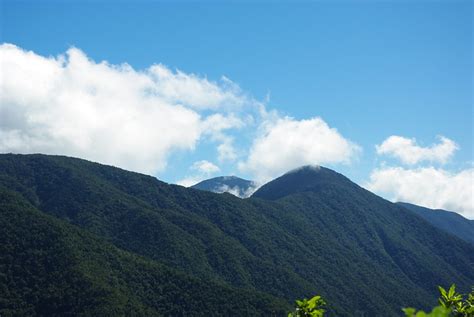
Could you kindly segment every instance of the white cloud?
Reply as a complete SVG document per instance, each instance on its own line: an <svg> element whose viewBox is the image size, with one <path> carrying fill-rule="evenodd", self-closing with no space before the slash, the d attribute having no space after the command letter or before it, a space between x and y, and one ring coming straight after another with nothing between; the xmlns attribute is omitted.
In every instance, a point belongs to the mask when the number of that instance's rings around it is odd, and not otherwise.
<svg viewBox="0 0 474 317"><path fill-rule="evenodd" d="M239 87L226 77L223 76L220 83L212 82L192 74L187 74L180 71L173 72L163 65L160 64L150 67L149 72L155 82L153 92L172 103L180 103L198 109L222 109L223 106L233 109L244 106L245 100L242 96L242 92Z"/></svg>
<svg viewBox="0 0 474 317"><path fill-rule="evenodd" d="M236 85L224 77L219 83L179 71L174 72L162 65L155 65L143 71L137 71L127 64L113 65L106 62L97 63L91 60L79 49L71 48L64 55L56 57L44 57L9 44L2 44L0 50L0 152L32 153L36 152L71 155L146 173L154 173L165 169L170 152L194 150L199 139L205 137L221 144L228 144L228 137L223 131L241 127L244 123L234 114L253 101L244 95ZM216 111L225 113L212 113Z"/></svg>
<svg viewBox="0 0 474 317"><path fill-rule="evenodd" d="M222 193L227 192L237 197L242 198L247 198L251 196L258 188L256 184L254 184L245 189L241 188L238 186L231 187L227 185L223 185L219 188L215 192Z"/></svg>
<svg viewBox="0 0 474 317"><path fill-rule="evenodd" d="M444 164L451 158L454 152L458 149L458 145L453 141L445 137L441 136L438 137L440 142L429 147L423 147L419 146L414 138L411 139L399 136L390 136L381 144L376 146L377 154L382 155L382 154L391 155L401 160L405 164L413 165L423 161L435 162Z"/></svg>
<svg viewBox="0 0 474 317"><path fill-rule="evenodd" d="M452 173L442 169L432 167L428 167L412 169L407 169L400 167L384 167L375 170L371 173L369 182L366 186L368 189L384 196L393 201L399 201L408 202L431 208L435 208L444 209L457 212L470 219L474 219L474 168L469 168L456 173Z"/></svg>
<svg viewBox="0 0 474 317"><path fill-rule="evenodd" d="M249 155L245 162L240 162L239 167L241 171L252 173L258 182L263 182L302 165L314 165L336 163L348 163L362 150L359 146L346 139L335 129L328 126L322 119L318 117L299 121L289 117L280 118L274 113L269 113L266 121L262 123L260 134L254 141L251 147Z"/></svg>
<svg viewBox="0 0 474 317"><path fill-rule="evenodd" d="M220 168L214 164L206 160L196 161L192 166L191 169L195 170L201 173L208 174L212 174L220 171Z"/></svg>
<svg viewBox="0 0 474 317"><path fill-rule="evenodd" d="M206 133L211 135L212 140L219 143L217 147L218 158L219 162L230 161L234 161L237 157L237 152L233 144L234 138L222 132L229 129L239 129L245 126L246 124L242 119L238 118L235 114L232 113L226 116L221 114L217 114L209 116L205 121L205 127Z"/></svg>
<svg viewBox="0 0 474 317"><path fill-rule="evenodd" d="M182 186L189 187L194 185L208 178L212 175L220 171L219 167L213 163L206 160L200 160L202 161L197 161L193 163L189 169L192 171L191 175L184 178L176 182L177 184Z"/></svg>
<svg viewBox="0 0 474 317"><path fill-rule="evenodd" d="M193 176L187 177L183 179L177 181L176 184L186 187L190 187L206 179L205 177L201 175L202 176Z"/></svg>
<svg viewBox="0 0 474 317"><path fill-rule="evenodd" d="M218 158L219 162L228 161L235 161L237 157L237 153L235 148L233 145L233 139L229 137L222 143L217 147L218 154Z"/></svg>

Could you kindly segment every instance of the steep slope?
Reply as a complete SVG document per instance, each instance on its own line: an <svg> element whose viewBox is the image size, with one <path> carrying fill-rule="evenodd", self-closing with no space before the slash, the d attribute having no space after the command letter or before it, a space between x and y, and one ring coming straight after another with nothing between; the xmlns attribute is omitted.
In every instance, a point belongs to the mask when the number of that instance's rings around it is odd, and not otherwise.
<svg viewBox="0 0 474 317"><path fill-rule="evenodd" d="M440 231L405 209L390 203L362 189L341 175L326 169L324 179L313 173L300 179L291 176L291 182L280 178L266 185L251 198L243 200L228 194L218 195L209 192L168 185L151 177L77 159L39 155L0 155L0 183L20 193L41 211L57 217L106 239L117 247L164 263L198 277L249 289L256 289L288 300L320 293L331 303L330 312L339 316L370 315L397 316L402 306L424 307L435 304L436 284L457 283L461 290L467 290L474 281L474 248L465 242ZM275 182L280 184L278 194L273 194ZM261 194L265 188L269 196Z"/></svg>
<svg viewBox="0 0 474 317"><path fill-rule="evenodd" d="M337 241L336 253L346 253L347 262L331 261L334 270L339 266L353 266L352 260L358 262L353 274L363 278L364 270L370 270L372 275L379 278L366 281L372 290L377 290L370 305L381 302L389 295L385 287L391 284L390 293L395 297L400 296L398 282L404 280L406 284L429 292L429 288L437 284L446 284L449 279L459 281L467 291L474 278L474 259L472 246L441 232L419 217L406 210L379 197L352 183L345 177L327 168L316 168L308 166L290 172L261 187L252 197L270 200L283 207L288 213L282 216L279 223L287 223L290 230L298 231L301 236L307 237L306 243L314 245L320 244L322 240ZM420 290L412 295L427 298L427 294ZM454 260L459 255L460 260Z"/></svg>
<svg viewBox="0 0 474 317"><path fill-rule="evenodd" d="M473 244L474 244L474 220L467 219L457 213L439 209L435 210L407 203L399 202L397 204L410 210L427 221L434 226Z"/></svg>
<svg viewBox="0 0 474 317"><path fill-rule="evenodd" d="M202 181L192 186L192 188L209 191L216 193L222 193L227 192L232 194L238 197L245 198L251 195L255 188L255 183L251 181L247 180L234 176L221 176Z"/></svg>
<svg viewBox="0 0 474 317"><path fill-rule="evenodd" d="M191 316L230 315L258 315L267 316L273 313L282 314L289 309L284 302L253 291L235 289L224 285L202 281L141 257L122 251L94 236L77 228L39 212L21 196L0 186L0 242L0 316L34 315L39 316L62 316L66 315L107 316L133 315L138 316L187 315Z"/></svg>

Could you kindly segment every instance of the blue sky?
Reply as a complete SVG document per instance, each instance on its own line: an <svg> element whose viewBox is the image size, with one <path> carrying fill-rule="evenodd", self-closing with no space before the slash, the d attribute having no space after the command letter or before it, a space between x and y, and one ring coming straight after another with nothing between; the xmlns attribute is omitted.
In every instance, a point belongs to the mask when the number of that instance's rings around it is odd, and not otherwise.
<svg viewBox="0 0 474 317"><path fill-rule="evenodd" d="M226 77L239 87L240 95L264 105L267 111L277 111L280 118L291 117L295 122L320 117L330 128L337 129L339 135L357 145L359 149L347 162L327 159L321 162L343 173L360 184L367 184L374 169L401 168L405 171L432 168L449 174L448 180L453 180L458 173L472 169L473 156L472 35L473 5L471 1L357 1L275 2L173 2L41 1L1 1L1 41L44 57L56 57L74 46L97 63L105 60L112 65L126 63L138 71L145 70L154 64L162 64L172 71L177 70L223 85L221 77ZM204 160L219 166L220 171L205 175L235 174L254 179L256 170L238 168L239 164L246 161L259 126L256 122L252 127L227 132L239 154L236 160L217 162L216 155L217 137L201 138L190 148L169 151L166 155L166 167L154 174L167 182L176 182L197 173L193 163ZM443 136L456 143L456 149L448 150L447 159L429 156L435 152L426 152L414 165L400 159L400 148L377 154L376 147L391 136L416 139L417 150L423 151L442 142L437 136ZM388 198L411 198L381 185L377 188ZM457 208L455 203L428 202L433 206ZM472 180L466 197L472 206ZM207 110L198 113L204 117Z"/></svg>

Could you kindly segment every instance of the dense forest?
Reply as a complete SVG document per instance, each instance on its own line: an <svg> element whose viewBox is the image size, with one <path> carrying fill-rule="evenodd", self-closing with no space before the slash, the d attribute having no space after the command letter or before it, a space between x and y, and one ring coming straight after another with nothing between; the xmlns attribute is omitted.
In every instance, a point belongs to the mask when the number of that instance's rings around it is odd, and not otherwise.
<svg viewBox="0 0 474 317"><path fill-rule="evenodd" d="M22 197L4 188L0 188L0 224L2 228L0 235L1 242L0 249L0 316L42 315L46 316L83 315L104 316L135 315L139 316L178 315L256 315L269 316L273 314L282 315L288 308L288 302L251 290L243 290L216 282L202 281L150 260L119 249L90 233L40 212Z"/></svg>
<svg viewBox="0 0 474 317"><path fill-rule="evenodd" d="M434 226L473 244L474 244L474 220L467 219L460 215L454 212L443 210L435 210L407 203L400 202L396 203L415 213L424 219L429 222Z"/></svg>
<svg viewBox="0 0 474 317"><path fill-rule="evenodd" d="M461 291L467 291L474 282L474 246L443 231L403 207L389 202L361 188L343 176L331 170L304 168L285 175L264 186L249 199L240 199L229 194L218 194L166 184L152 177L74 158L42 155L0 155L0 212L2 248L0 255L0 315L18 312L41 315L84 314L191 315L285 315L294 299L320 294L328 301L327 314L342 316L370 315L399 316L402 307L431 308L436 302L436 286L456 283Z"/></svg>

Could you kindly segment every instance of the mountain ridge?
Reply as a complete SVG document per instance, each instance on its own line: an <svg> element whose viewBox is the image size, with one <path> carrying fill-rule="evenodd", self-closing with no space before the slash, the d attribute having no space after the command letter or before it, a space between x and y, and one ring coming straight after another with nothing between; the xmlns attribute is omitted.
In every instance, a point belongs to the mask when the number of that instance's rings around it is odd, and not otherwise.
<svg viewBox="0 0 474 317"><path fill-rule="evenodd" d="M330 304L329 315L348 316L355 312L376 315L383 311L386 316L398 316L402 306L428 307L436 301L436 284L446 285L455 282L461 290L468 290L474 279L474 249L470 244L444 233L404 208L393 204L361 188L343 176L331 177L330 185L318 186L312 191L297 191L274 200L253 197L243 200L230 195L221 195L175 185L169 185L150 177L78 159L42 155L34 156L0 155L0 184L20 194L42 212L59 219L108 241L118 248L182 271L195 277L249 290L257 290L291 302L296 298L307 297L317 293L323 295Z"/></svg>
<svg viewBox="0 0 474 317"><path fill-rule="evenodd" d="M431 224L436 227L456 236L470 243L474 244L474 220L470 220L455 212L441 209L433 209L405 202L398 202L396 203L410 210L429 222Z"/></svg>

